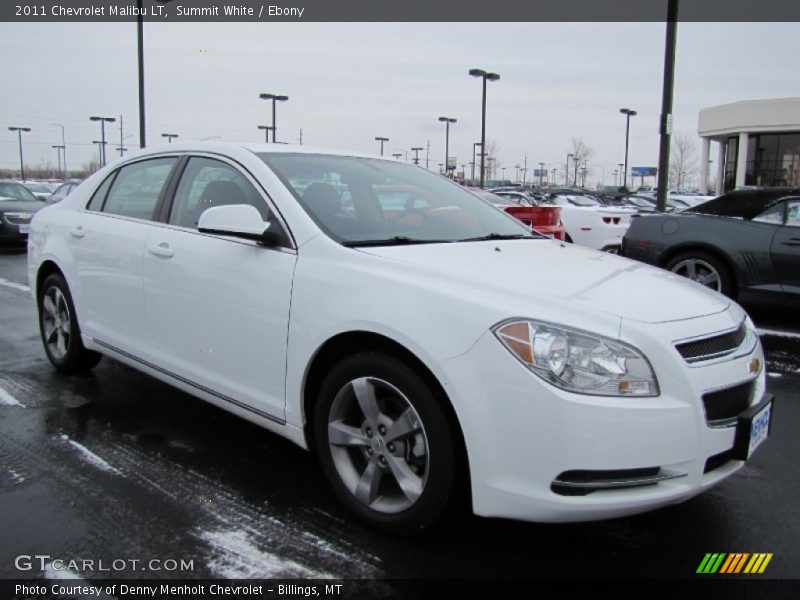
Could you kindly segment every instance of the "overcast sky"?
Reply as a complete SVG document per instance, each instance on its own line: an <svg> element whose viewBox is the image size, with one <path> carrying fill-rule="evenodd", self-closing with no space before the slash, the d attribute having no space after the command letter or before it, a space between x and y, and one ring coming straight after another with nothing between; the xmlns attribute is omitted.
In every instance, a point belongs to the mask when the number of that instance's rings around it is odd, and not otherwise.
<svg viewBox="0 0 800 600"><path fill-rule="evenodd" d="M658 121L661 103L665 25L652 23L358 24L291 23L145 24L145 59L149 143L162 144L161 132L177 132L183 140L217 136L229 141L263 141L257 124L271 124L270 104L258 98L260 92L287 94L291 100L278 106L278 140L297 142L302 127L304 143L374 153L380 151L374 136L388 136L387 155L430 143L431 168L437 169L444 156L444 126L436 120L443 115L459 119L451 128L451 153L460 165L471 161L472 143L480 139L480 81L466 74L473 66L501 73L501 81L488 84L487 137L499 146L498 160L511 178L527 152L529 169L542 162L561 171L573 137L581 137L594 151L591 182L600 181L604 169L607 183L624 154L624 119L618 109L626 105L638 111L631 124L630 166L658 165ZM75 168L91 159L100 126L87 120L90 115L123 116L127 146L138 144L135 23L1 23L0 50L3 60L3 93L0 102L0 167L19 168L17 138L6 126L28 126L34 130L23 138L26 164L57 161L52 145L61 143L58 123L65 125L69 167ZM700 108L742 100L797 96L800 23L769 24L681 24L678 29L674 116L675 130L695 134ZM118 146L119 121L106 134Z"/></svg>

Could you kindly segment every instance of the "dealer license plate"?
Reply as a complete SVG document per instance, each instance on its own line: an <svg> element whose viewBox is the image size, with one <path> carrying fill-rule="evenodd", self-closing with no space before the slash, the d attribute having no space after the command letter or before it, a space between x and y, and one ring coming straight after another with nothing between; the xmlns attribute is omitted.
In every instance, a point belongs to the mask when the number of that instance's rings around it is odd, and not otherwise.
<svg viewBox="0 0 800 600"><path fill-rule="evenodd" d="M754 416L751 422L748 450L748 458L752 455L757 448L766 440L769 433L772 404L771 402Z"/></svg>

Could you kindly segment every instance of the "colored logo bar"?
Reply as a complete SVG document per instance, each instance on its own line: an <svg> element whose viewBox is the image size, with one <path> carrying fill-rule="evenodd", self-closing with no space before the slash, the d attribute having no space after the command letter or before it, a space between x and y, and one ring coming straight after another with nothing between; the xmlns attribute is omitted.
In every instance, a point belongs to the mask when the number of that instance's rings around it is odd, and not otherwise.
<svg viewBox="0 0 800 600"><path fill-rule="evenodd" d="M696 572L700 574L760 574L765 572L767 566L773 557L773 553L706 553Z"/></svg>

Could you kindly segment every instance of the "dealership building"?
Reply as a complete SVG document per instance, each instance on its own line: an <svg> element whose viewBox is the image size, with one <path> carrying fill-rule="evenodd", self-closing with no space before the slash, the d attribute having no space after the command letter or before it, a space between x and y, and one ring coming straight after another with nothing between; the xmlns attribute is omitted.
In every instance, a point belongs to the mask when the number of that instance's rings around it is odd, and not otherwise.
<svg viewBox="0 0 800 600"><path fill-rule="evenodd" d="M744 101L702 109L698 121L698 133L702 140L702 148L700 166L700 187L702 192L707 192L711 147L711 142L716 142L715 177L717 195L742 186L800 186L800 97L762 100Z"/></svg>

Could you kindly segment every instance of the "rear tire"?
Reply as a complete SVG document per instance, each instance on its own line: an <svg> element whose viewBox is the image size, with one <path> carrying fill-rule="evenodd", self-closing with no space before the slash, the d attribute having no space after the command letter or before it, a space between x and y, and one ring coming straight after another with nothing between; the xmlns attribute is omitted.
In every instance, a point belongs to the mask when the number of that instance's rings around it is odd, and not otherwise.
<svg viewBox="0 0 800 600"><path fill-rule="evenodd" d="M672 272L685 277L721 293L729 297L733 297L735 293L735 279L727 265L722 260L711 254L697 250L683 253L673 258L664 267Z"/></svg>
<svg viewBox="0 0 800 600"><path fill-rule="evenodd" d="M61 373L72 374L86 371L96 366L102 357L99 353L86 349L82 343L80 330L75 309L67 283L61 274L53 273L45 279L39 291L38 298L39 319L40 331L46 355L55 368Z"/></svg>
<svg viewBox="0 0 800 600"><path fill-rule="evenodd" d="M314 435L316 450L323 470L336 495L349 510L370 526L399 536L413 536L427 529L438 520L449 503L455 486L458 465L455 438L442 408L433 390L418 373L393 357L375 352L364 352L347 357L332 368L321 385L314 416Z"/></svg>

